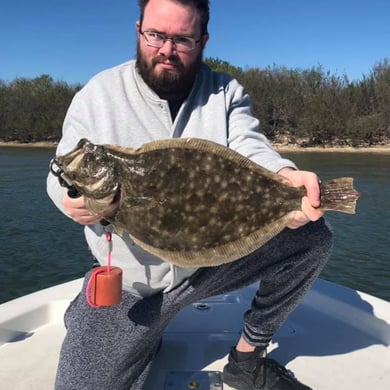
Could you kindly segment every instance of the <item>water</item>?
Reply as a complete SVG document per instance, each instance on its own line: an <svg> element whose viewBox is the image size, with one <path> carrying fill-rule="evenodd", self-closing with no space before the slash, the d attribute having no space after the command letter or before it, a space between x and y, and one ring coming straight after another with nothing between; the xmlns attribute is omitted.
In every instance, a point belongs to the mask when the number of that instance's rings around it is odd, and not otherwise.
<svg viewBox="0 0 390 390"><path fill-rule="evenodd" d="M311 170L318 173L321 180L345 176L353 176L355 187L361 194L357 204L357 215L350 215L328 211L326 215L331 224L335 233L335 244L333 256L321 276L325 279L369 293L390 301L390 256L389 252L390 236L390 154L346 153L339 152L327 153L291 153L286 155L297 163L300 169Z"/></svg>
<svg viewBox="0 0 390 390"><path fill-rule="evenodd" d="M46 177L49 162L55 150L51 148L4 148L0 149L0 209L2 223L0 229L0 303L28 293L82 276L89 268L92 262L90 254L84 240L81 226L76 224L58 211L46 194ZM321 276L325 279L361 290L390 301L390 258L388 250L389 243L390 221L389 201L390 195L390 155L357 153L290 153L286 155L298 163L301 169L313 170L319 173L321 179L349 176L355 177L356 188L361 192L361 198L358 203L358 213L354 216L337 213L327 213L327 217L332 224L335 232L335 249L331 260Z"/></svg>
<svg viewBox="0 0 390 390"><path fill-rule="evenodd" d="M91 264L89 252L83 239L82 227L74 223L57 210L46 194L46 177L48 169L48 164L55 150L51 148L0 148L0 210L2 223L0 227L0 260L1 264L0 281L0 302L8 300L42 288L50 286L79 277Z"/></svg>

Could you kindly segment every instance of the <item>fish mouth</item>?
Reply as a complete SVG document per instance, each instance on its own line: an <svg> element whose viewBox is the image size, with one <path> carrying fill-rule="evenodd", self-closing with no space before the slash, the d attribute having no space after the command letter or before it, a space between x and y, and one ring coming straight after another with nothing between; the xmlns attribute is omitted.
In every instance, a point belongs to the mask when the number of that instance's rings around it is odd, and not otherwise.
<svg viewBox="0 0 390 390"><path fill-rule="evenodd" d="M62 156L57 156L54 161L60 168L64 170L64 172L72 172L76 170L79 166L83 158L83 154L82 150L79 149L72 151L69 153Z"/></svg>

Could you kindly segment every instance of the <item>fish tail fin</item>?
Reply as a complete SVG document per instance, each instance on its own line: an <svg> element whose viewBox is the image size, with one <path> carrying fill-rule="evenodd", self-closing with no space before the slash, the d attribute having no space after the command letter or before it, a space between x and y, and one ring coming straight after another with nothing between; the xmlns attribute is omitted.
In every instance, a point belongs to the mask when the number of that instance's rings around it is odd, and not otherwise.
<svg viewBox="0 0 390 390"><path fill-rule="evenodd" d="M349 177L345 177L326 181L320 184L321 196L321 204L319 208L322 210L330 210L342 212L350 214L355 214L356 203L360 195L353 187L353 178Z"/></svg>

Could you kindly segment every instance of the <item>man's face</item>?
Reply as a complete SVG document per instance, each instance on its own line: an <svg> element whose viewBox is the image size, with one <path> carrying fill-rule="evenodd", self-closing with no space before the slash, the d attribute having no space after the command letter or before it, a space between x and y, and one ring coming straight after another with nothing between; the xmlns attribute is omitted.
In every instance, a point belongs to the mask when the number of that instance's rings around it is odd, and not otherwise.
<svg viewBox="0 0 390 390"><path fill-rule="evenodd" d="M137 66L144 80L160 97L167 99L178 99L188 94L191 88L202 61L203 50L209 36L201 36L199 15L196 9L189 6L185 6L170 0L150 0L145 9L142 26L137 22L138 39L137 48ZM186 52L177 51L175 45L171 40L167 40L161 48L150 47L139 31L152 31L164 34L168 37L184 36L193 38L197 40L202 38L200 42L196 44L193 50Z"/></svg>

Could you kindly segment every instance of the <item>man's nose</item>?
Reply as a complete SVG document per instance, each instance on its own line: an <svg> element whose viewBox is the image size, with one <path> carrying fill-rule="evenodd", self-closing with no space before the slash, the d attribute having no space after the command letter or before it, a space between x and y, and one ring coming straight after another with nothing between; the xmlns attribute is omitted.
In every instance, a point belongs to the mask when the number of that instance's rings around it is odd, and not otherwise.
<svg viewBox="0 0 390 390"><path fill-rule="evenodd" d="M163 45L160 49L160 54L165 56L168 57L175 52L176 52L176 47L172 39L173 38L166 38L166 39Z"/></svg>

